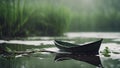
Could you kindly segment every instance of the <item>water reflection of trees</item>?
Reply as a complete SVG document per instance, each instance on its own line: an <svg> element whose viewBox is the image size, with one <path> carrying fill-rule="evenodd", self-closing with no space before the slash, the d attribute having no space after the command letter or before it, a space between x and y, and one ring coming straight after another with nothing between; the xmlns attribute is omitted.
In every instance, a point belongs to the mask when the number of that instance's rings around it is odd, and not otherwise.
<svg viewBox="0 0 120 68"><path fill-rule="evenodd" d="M87 56L79 55L75 55L57 54L55 59L56 61L60 61L62 62L53 62L54 56L53 54L48 54L44 55L40 54L38 55L37 56L36 58L35 56L31 57L33 56L29 57L31 56L26 57L16 58L12 58L8 57L6 58L0 57L0 67L5 68L47 68L45 67L54 68L52 67L60 68L64 68L62 67L69 68L74 68L72 67L81 68L79 67L86 68L96 68L95 66L98 66L101 65L102 62L102 66L105 68L120 68L119 62L120 63L119 59L115 59L108 57L105 58L97 56L89 56L91 55ZM70 59L74 59L75 60L70 60ZM67 61L62 61L64 60L65 60ZM84 62L81 62L82 60ZM78 61L76 61L77 59ZM80 62L78 62L79 60ZM94 66L92 65L96 65Z"/></svg>
<svg viewBox="0 0 120 68"><path fill-rule="evenodd" d="M107 59L103 59L101 58L103 66L106 68L120 68L120 64L119 66L120 60L119 59L115 59L111 58Z"/></svg>
<svg viewBox="0 0 120 68"><path fill-rule="evenodd" d="M3 68L21 68L21 66L25 63L22 63L21 59L9 58L0 58L0 67Z"/></svg>

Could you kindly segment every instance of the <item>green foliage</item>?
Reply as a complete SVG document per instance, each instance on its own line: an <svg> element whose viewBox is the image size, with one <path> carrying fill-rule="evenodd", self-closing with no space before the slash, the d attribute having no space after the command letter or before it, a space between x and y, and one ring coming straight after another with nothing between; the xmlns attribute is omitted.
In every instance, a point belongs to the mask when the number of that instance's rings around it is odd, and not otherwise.
<svg viewBox="0 0 120 68"><path fill-rule="evenodd" d="M102 55L104 55L106 57L110 57L110 53L111 53L108 47L105 47L105 48L102 53Z"/></svg>
<svg viewBox="0 0 120 68"><path fill-rule="evenodd" d="M6 47L6 51L9 52L13 51L10 49L11 48Z"/></svg>
<svg viewBox="0 0 120 68"><path fill-rule="evenodd" d="M36 10L33 14L29 19L28 22L30 23L26 25L29 27L28 30L31 29L32 26L33 28L34 29L30 30L30 34L32 32L38 32L35 34L41 35L52 36L56 36L54 35L58 36L63 34L63 32L65 32L67 28L66 28L68 25L70 21L69 11L67 10L65 9L67 8L61 7L55 8L55 7L51 5L47 5L47 6L40 7L36 9Z"/></svg>
<svg viewBox="0 0 120 68"><path fill-rule="evenodd" d="M62 7L55 7L51 4L47 4L46 1L44 4L38 5L40 4L36 2L38 1L33 1L31 0L29 3L29 0L1 0L0 3L0 38L5 37L17 37L34 35L50 35L48 36L62 35L65 31L66 27L69 23L70 18L69 16L69 12L66 8ZM40 1L42 0L38 0Z"/></svg>
<svg viewBox="0 0 120 68"><path fill-rule="evenodd" d="M26 11L24 11L25 7L25 3L22 7L21 5L22 1L21 3L20 0L1 0L0 3L1 3L0 6L1 4L0 11L0 20L1 30L0 28L1 35L0 36L3 37L11 37L18 36L22 36L26 35L26 34L23 27L24 27L24 25L26 22L27 24L26 19L28 19L28 16L24 14Z"/></svg>

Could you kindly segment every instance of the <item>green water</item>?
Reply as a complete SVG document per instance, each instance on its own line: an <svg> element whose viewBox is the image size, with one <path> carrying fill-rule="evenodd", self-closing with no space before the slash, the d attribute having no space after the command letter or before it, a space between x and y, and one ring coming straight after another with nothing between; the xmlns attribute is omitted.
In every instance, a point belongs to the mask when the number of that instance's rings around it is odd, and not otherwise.
<svg viewBox="0 0 120 68"><path fill-rule="evenodd" d="M58 52L58 50L54 45L54 40L56 39L71 42L71 43L82 44L86 42L95 41L101 39L99 38L103 38L104 39L100 48L100 51L103 51L107 46L110 49L111 53L110 52L110 57L106 57L103 55L99 54L100 62L97 63L101 63L104 68L120 68L120 37L120 33L102 33L88 32L86 33L83 32L79 33L66 33L64 37L32 37L24 38L17 40L0 40L0 43L6 43L5 45L1 44L2 47L8 47L13 50L20 51L24 51L38 49L44 49L52 51ZM68 56L66 57L68 58L67 60L59 61L56 62L55 59L57 54L53 53L43 52L38 52L40 53L36 53L27 55L18 55L10 57L2 57L4 56L0 55L0 68L96 68L98 67L94 65L80 60L85 60L83 59L79 60L72 56L72 58ZM95 59L94 59L90 56L86 56L88 57L92 59L93 59L93 64ZM76 57L79 58L83 56L81 56Z"/></svg>

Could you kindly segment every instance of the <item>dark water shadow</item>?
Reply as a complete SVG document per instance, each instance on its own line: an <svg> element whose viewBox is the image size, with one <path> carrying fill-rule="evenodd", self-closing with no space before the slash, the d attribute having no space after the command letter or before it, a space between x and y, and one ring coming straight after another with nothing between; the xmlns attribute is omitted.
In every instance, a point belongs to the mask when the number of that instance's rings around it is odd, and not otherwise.
<svg viewBox="0 0 120 68"><path fill-rule="evenodd" d="M54 60L54 61L58 62L56 61L61 61L68 60L72 59L85 62L91 64L100 68L103 68L101 61L99 56L95 55L85 55L81 54L83 55L79 54L66 54L62 53L64 54L60 53L57 53Z"/></svg>

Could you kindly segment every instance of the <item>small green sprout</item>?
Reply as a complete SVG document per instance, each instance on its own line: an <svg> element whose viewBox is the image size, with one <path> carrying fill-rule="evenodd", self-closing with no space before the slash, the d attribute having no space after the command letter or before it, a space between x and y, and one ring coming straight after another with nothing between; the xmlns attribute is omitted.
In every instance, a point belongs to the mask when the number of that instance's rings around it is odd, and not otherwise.
<svg viewBox="0 0 120 68"><path fill-rule="evenodd" d="M102 53L102 55L104 55L106 57L110 57L110 53L111 53L110 49L107 47L106 46Z"/></svg>

